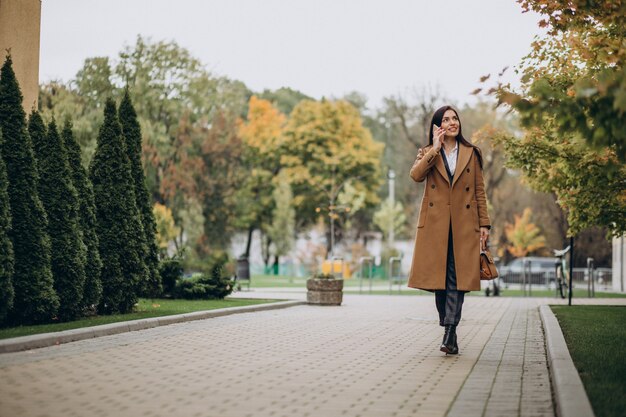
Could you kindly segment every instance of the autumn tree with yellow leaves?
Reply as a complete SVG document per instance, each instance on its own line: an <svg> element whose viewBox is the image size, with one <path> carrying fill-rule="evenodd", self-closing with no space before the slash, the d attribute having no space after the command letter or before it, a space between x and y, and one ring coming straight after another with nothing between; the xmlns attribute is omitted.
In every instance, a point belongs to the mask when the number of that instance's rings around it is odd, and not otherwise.
<svg viewBox="0 0 626 417"><path fill-rule="evenodd" d="M517 89L501 80L487 92L496 96L498 102L515 110L524 129L524 136L504 135L496 139L505 149L508 167L521 170L526 182L536 191L555 193L559 206L566 212L569 226L568 235L573 236L590 227L597 226L606 228L611 236L622 236L626 231L626 194L624 185L626 181L626 72L624 65L626 58L626 3L617 1L602 1L572 0L567 2L551 0L517 0L524 12L532 11L541 15L539 26L546 28L546 34L535 39L528 54L515 70L521 75L521 86ZM490 77L486 75L480 79L485 83Z"/></svg>
<svg viewBox="0 0 626 417"><path fill-rule="evenodd" d="M280 164L290 179L294 196L294 205L296 209L296 230L300 230L314 224L320 214L326 214L336 206L338 196L347 184L351 184L357 190L365 193L365 207L374 207L379 201L377 193L383 179L380 165L384 144L375 142L369 130L363 126L361 117L357 109L346 101L310 101L306 100L300 102L293 110L285 128L280 149Z"/></svg>
<svg viewBox="0 0 626 417"><path fill-rule="evenodd" d="M505 234L509 243L507 250L515 257L523 257L546 246L546 241L539 228L531 222L532 209L526 208L521 216L515 214L515 219L514 224L505 223Z"/></svg>
<svg viewBox="0 0 626 417"><path fill-rule="evenodd" d="M155 203L153 207L153 212L155 217L157 229L157 244L162 256L167 255L167 250L170 242L174 242L180 232L179 228L176 226L171 209L159 203Z"/></svg>
<svg viewBox="0 0 626 417"><path fill-rule="evenodd" d="M275 201L273 197L273 192L278 185L278 173L280 169L280 152L283 129L286 122L286 116L273 106L271 102L252 96L249 102L248 114L246 120L241 120L238 125L238 134L244 145L243 158L243 167L245 174L243 182L239 185L237 202L239 202L236 219L238 227L247 231L248 237L245 251L243 256L249 257L252 235L255 230L261 230L263 240L268 247L272 244L272 235L268 232L272 223ZM264 250L264 259L267 266L270 257L269 250Z"/></svg>

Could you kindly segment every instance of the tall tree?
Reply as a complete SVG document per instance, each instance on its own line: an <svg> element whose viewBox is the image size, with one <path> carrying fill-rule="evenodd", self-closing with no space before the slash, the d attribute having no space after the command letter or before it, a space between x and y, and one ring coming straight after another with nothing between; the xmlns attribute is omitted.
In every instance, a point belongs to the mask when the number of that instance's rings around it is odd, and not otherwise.
<svg viewBox="0 0 626 417"><path fill-rule="evenodd" d="M141 159L142 145L142 134L135 110L131 101L128 89L126 89L119 110L119 118L130 162L137 208L139 212L144 233L143 237L145 253L142 255L149 272L147 281L143 283L142 289L140 294L149 297L158 297L162 292L161 279L158 272L159 255L156 239L156 224L152 206L151 197L146 186L146 181Z"/></svg>
<svg viewBox="0 0 626 417"><path fill-rule="evenodd" d="M313 98L308 96L301 92L287 87L283 87L276 90L269 90L267 89L258 95L258 98L269 101L275 107L283 114L289 115L295 106L302 100L313 100Z"/></svg>
<svg viewBox="0 0 626 417"><path fill-rule="evenodd" d="M37 190L37 170L30 138L26 130L26 116L22 107L22 95L13 70L11 57L7 56L6 60L0 72L0 128L3 138L1 152L7 169L9 205L11 209L11 228L9 232L14 252L14 266L13 285L15 293L13 308L8 319L15 323L36 323L50 321L56 314L59 307L59 299L53 288L53 281L50 263L50 241L47 231L46 215Z"/></svg>
<svg viewBox="0 0 626 417"><path fill-rule="evenodd" d="M554 192L557 196L559 204L567 213L571 236L586 228L597 225L607 228L611 234L620 235L626 232L626 165L626 79L624 39L626 35L626 7L623 2L591 2L584 0L564 2L537 0L518 0L524 11L532 10L543 15L539 25L547 28L547 35L533 41L531 53L521 62L519 71L522 75L522 87L516 91L510 85L501 83L487 91L517 111L525 131L524 137L502 137L510 166L521 170L532 187L541 191Z"/></svg>
<svg viewBox="0 0 626 417"><path fill-rule="evenodd" d="M79 206L79 228L81 232L83 242L86 247L85 278L83 297L83 305L89 311L94 311L98 304L102 293L102 285L100 279L102 264L99 252L99 241L96 231L96 222L93 190L86 171L81 162L81 150L73 135L71 122L67 118L62 133L63 143L67 153L72 183L77 191Z"/></svg>
<svg viewBox="0 0 626 417"><path fill-rule="evenodd" d="M249 257L252 235L255 229L263 231L267 229L272 221L272 212L275 201L271 196L276 186L277 176L280 169L280 150L283 129L287 118L268 101L252 96L250 99L247 117L246 121L241 121L238 126L238 133L244 144L243 163L246 174L241 185L238 190L239 199L237 222L247 233L248 237L244 256ZM267 237L272 240L271 233Z"/></svg>
<svg viewBox="0 0 626 417"><path fill-rule="evenodd" d="M438 86L434 87L428 86L428 88L416 89L411 92L411 98L407 98L405 94L392 95L384 98L384 117L390 122L395 125L399 136L403 138L416 147L422 147L428 145L428 136L430 129L430 121L435 110L446 103L442 102L447 100L443 96Z"/></svg>
<svg viewBox="0 0 626 417"><path fill-rule="evenodd" d="M380 201L376 193L382 181L380 163L384 145L373 140L369 131L362 126L360 115L352 105L345 101L333 102L325 100L320 102L308 101L301 101L293 111L285 128L284 137L281 146L281 165L288 175L294 195L294 205L296 209L296 231L315 223L320 209L333 210L339 194L349 182L359 191L365 192L365 206L374 206Z"/></svg>
<svg viewBox="0 0 626 417"><path fill-rule="evenodd" d="M227 249L236 228L237 205L242 203L239 189L247 173L241 169L242 142L237 135L235 120L232 116L224 113L218 113L210 122L204 121L193 125L186 116L181 119L174 146L176 150L168 162L162 178L161 192L174 215L176 222L181 228L181 233L193 238L186 241L201 260L214 249Z"/></svg>
<svg viewBox="0 0 626 417"><path fill-rule="evenodd" d="M242 82L211 74L202 63L187 50L174 42L155 41L139 36L135 43L124 48L117 56L117 65L112 66L109 57L88 57L74 79L65 84L57 82L47 83L40 88L40 106L44 120L49 122L53 113L61 120L69 117L73 119L75 137L82 149L84 166L88 166L96 147L97 132L101 125L105 98L110 97L115 99L123 97L126 86L130 87L130 93L142 130L142 152L147 186L154 200L163 203L165 197L160 195L160 181L175 151L175 144L179 121L186 115L192 124L199 123L204 119L210 121L219 113L226 111L238 117L245 117L246 105L251 93Z"/></svg>
<svg viewBox="0 0 626 417"><path fill-rule="evenodd" d="M13 249L9 236L9 232L11 225L11 218L9 206L9 198L7 193L8 181L5 164L0 154L0 324L4 321L13 305L14 296L13 281L14 260ZM0 133L0 149L2 145L1 131Z"/></svg>
<svg viewBox="0 0 626 417"><path fill-rule="evenodd" d="M142 238L143 233L139 213L137 209L130 164L114 102L108 99L104 111L104 122L98 136L98 145L90 166L90 177L93 186L100 254L103 264L101 279L103 291L99 307L101 313L130 312L137 301L137 290L140 283L146 279L148 271L141 257L145 251L142 246Z"/></svg>
<svg viewBox="0 0 626 417"><path fill-rule="evenodd" d="M247 103L250 93L243 83L212 75L208 72L203 64L186 49L173 42L156 41L138 36L135 44L127 47L119 53L119 62L114 71L117 78L130 88L131 97L139 118L145 139L143 144L144 160L148 161L146 168L148 188L157 198L163 174L175 151L174 143L180 121L185 115L192 125L204 119L210 121L217 117L220 112L230 112L239 117L244 116Z"/></svg>
<svg viewBox="0 0 626 417"><path fill-rule="evenodd" d="M78 216L78 196L72 181L66 153L54 119L48 126L47 133L40 114L33 110L29 122L29 128L39 175L38 190L48 221L48 232L51 242L51 265L55 289L60 301L58 316L61 321L73 320L82 314L83 308L82 298L84 290L85 274L86 248L81 238Z"/></svg>
<svg viewBox="0 0 626 417"><path fill-rule="evenodd" d="M288 179L284 173L278 174L278 184L272 194L275 203L272 218L272 222L267 228L267 234L274 244L274 274L278 273L279 258L289 253L294 244L295 228L295 211L293 207L293 196Z"/></svg>
<svg viewBox="0 0 626 417"><path fill-rule="evenodd" d="M206 240L211 243L212 247L222 250L228 250L233 236L236 230L234 225L236 214L235 207L239 203L237 191L238 187L247 173L241 169L242 140L237 136L236 121L231 114L219 112L213 119L209 129L202 129L204 139L201 145L202 162L205 168L205 173L201 183L201 202L205 219L204 232Z"/></svg>

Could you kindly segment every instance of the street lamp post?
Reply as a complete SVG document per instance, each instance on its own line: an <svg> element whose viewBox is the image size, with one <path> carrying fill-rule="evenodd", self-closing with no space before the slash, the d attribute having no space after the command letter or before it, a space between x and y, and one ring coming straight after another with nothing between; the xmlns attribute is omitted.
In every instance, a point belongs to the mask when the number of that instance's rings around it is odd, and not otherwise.
<svg viewBox="0 0 626 417"><path fill-rule="evenodd" d="M389 192L388 199L391 210L393 211L395 204L395 177L396 175L393 169L389 169L388 173L389 187ZM394 220L392 216L390 221L388 234L389 246L390 248L393 247L395 238Z"/></svg>

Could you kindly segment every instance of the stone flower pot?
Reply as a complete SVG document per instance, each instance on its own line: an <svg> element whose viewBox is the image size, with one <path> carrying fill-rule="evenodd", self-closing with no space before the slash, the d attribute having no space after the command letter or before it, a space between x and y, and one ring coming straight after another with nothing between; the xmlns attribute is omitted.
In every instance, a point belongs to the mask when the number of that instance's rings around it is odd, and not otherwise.
<svg viewBox="0 0 626 417"><path fill-rule="evenodd" d="M341 305L343 296L343 279L337 279L330 275L317 275L307 280L307 301L309 304L320 305Z"/></svg>

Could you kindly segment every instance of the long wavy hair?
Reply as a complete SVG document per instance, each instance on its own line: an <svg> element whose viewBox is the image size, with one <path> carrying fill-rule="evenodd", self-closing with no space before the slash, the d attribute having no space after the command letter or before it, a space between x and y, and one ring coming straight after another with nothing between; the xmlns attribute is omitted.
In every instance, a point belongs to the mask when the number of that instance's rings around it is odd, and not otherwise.
<svg viewBox="0 0 626 417"><path fill-rule="evenodd" d="M458 141L467 146L474 148L476 154L478 159L482 170L483 164L482 155L479 148L471 143L463 137L461 120L458 112L452 106L446 105L436 110L433 115L429 128L429 145L432 146L433 144L433 134L432 125L434 124L440 127L442 122L443 117L446 111L451 110L455 112L459 121L459 132L456 138Z"/></svg>

